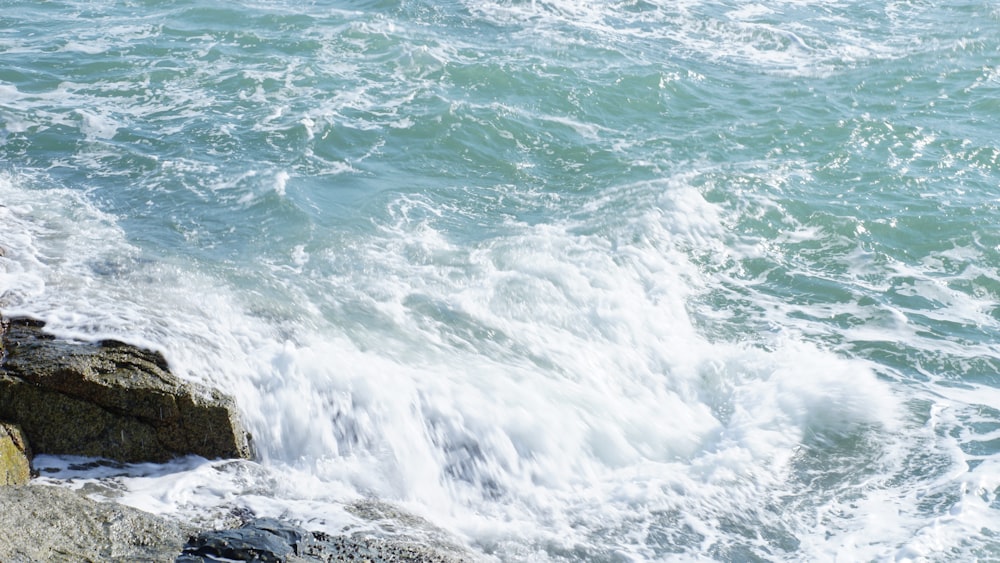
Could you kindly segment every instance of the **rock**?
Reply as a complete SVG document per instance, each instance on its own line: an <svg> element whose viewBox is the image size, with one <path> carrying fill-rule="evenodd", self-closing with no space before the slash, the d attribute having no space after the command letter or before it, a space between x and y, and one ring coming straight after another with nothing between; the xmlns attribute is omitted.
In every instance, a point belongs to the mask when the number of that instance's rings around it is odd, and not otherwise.
<svg viewBox="0 0 1000 563"><path fill-rule="evenodd" d="M178 559L178 563L191 563L205 561L210 561L212 557L238 561L280 562L286 560L289 555L304 554L310 545L316 543L309 534L302 530L273 519L259 519L236 529L203 532L196 537L190 539L184 549L183 553Z"/></svg>
<svg viewBox="0 0 1000 563"><path fill-rule="evenodd" d="M251 458L252 454L249 436L240 423L233 400L215 391L182 381L170 373L167 363L161 354L112 340L90 343L55 338L43 331L44 323L30 318L11 318L0 322L0 418L20 424L36 453L103 457L129 462L151 461L162 462L173 457L194 454L209 458Z"/></svg>
<svg viewBox="0 0 1000 563"><path fill-rule="evenodd" d="M18 425L0 422L0 486L27 484L31 476L30 462L31 456L30 449L21 429Z"/></svg>
<svg viewBox="0 0 1000 563"><path fill-rule="evenodd" d="M6 563L107 561L112 562L173 562L181 551L189 531L168 520L127 506L93 501L71 490L49 486L26 485L14 487L0 487L0 554L0 560Z"/></svg>
<svg viewBox="0 0 1000 563"><path fill-rule="evenodd" d="M450 554L450 560L478 560L479 556L471 553L467 548L460 544L455 536L425 519L408 512L393 504L372 498L367 498L353 502L345 506L347 512L367 522L400 545L410 545L429 546L435 553Z"/></svg>
<svg viewBox="0 0 1000 563"><path fill-rule="evenodd" d="M237 561L303 563L314 562L366 561L373 563L456 563L477 561L471 554L437 548L408 539L375 537L368 537L358 534L347 536L333 536L318 532L310 532L290 523L270 518L252 520L238 529L202 532L187 543L181 556L176 559L177 563L205 563L218 560Z"/></svg>

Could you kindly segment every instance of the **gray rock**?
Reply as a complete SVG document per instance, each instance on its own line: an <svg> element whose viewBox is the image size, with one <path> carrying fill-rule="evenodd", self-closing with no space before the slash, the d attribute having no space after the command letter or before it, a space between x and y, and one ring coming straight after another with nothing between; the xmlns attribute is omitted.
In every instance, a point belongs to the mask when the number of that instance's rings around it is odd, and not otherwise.
<svg viewBox="0 0 1000 563"><path fill-rule="evenodd" d="M373 537L360 534L336 536L318 532L310 532L285 521L268 518L260 518L249 522L237 529L202 532L188 542L176 563L206 563L220 560L237 561L301 563L361 562L380 563L453 563L472 562L478 559L470 553L447 549L441 549L404 538Z"/></svg>
<svg viewBox="0 0 1000 563"><path fill-rule="evenodd" d="M387 541L395 542L400 550L406 546L417 547L421 550L436 554L436 561L479 561L481 557L470 552L465 546L460 544L455 536L423 518L408 512L393 504L372 498L352 502L345 507L348 512L372 525L381 532L381 538L352 536L358 540L363 540L370 544Z"/></svg>
<svg viewBox="0 0 1000 563"><path fill-rule="evenodd" d="M182 549L189 532L169 520L122 505L93 501L71 490L49 486L28 486L0 487L0 558L5 563L54 562L173 562Z"/></svg>
<svg viewBox="0 0 1000 563"><path fill-rule="evenodd" d="M26 439L20 427L9 423L0 422L0 486L26 484L31 477L31 470L30 466L31 452Z"/></svg>
<svg viewBox="0 0 1000 563"><path fill-rule="evenodd" d="M242 428L233 400L214 390L182 381L172 374L161 354L112 340L93 343L58 339L43 331L44 323L30 318L12 318L0 321L0 418L20 424L36 453L75 455L109 458L129 462L149 461L160 462L179 456L193 454L209 458L252 458L249 434Z"/></svg>

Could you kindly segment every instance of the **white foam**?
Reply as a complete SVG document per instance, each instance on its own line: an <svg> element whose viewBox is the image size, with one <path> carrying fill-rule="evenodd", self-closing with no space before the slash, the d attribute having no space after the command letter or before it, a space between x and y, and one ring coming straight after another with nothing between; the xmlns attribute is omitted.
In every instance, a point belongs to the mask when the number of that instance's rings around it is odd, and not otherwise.
<svg viewBox="0 0 1000 563"><path fill-rule="evenodd" d="M326 280L339 301L365 300L397 328L390 334L354 337L363 347L330 335L286 345L258 385L268 388L262 412L283 413L261 435L272 447L269 455L287 461L315 459L320 476L351 481L358 489L419 506L470 535L487 533L493 536L524 535L540 542L594 542L585 532L613 513L623 518L637 507L613 499L633 485L636 471L677 476L645 501L683 505L703 529L719 534L709 523L720 506L699 507L706 490L722 490L747 477L746 507L771 487L780 488L798 448L814 439L823 443L875 427L890 431L899 426L898 402L863 363L851 362L808 345L776 341L772 351L710 343L699 335L684 310L699 273L673 245L713 245L712 237L722 233L718 210L682 186L658 200L664 209L624 220L618 241L576 233L572 225L511 225L515 233L472 249L457 247L432 226L448 213L406 196L385 233L354 259L373 267L370 276ZM466 324L494 337L473 342L458 329ZM618 193L658 192L648 186L632 186ZM566 518L586 523L576 532ZM687 481L682 497L671 488Z"/></svg>
<svg viewBox="0 0 1000 563"><path fill-rule="evenodd" d="M696 0L681 2L646 2L641 9L623 10L618 5L599 2L573 2L561 0L541 2L483 2L476 0L465 3L471 12L499 26L520 27L517 37L544 35L547 43L554 45L589 45L601 42L649 42L654 46L665 41L712 60L730 62L779 73L808 76L825 75L843 64L854 64L859 61L899 56L906 48L898 44L901 33L885 33L882 27L863 29L843 24L851 19L840 13L840 8L819 2L779 2L777 8L751 4L721 12L715 4ZM769 23L785 4L801 14L794 22L785 21L780 27ZM581 42L580 33L590 34L591 40ZM897 23L890 17L888 23Z"/></svg>
<svg viewBox="0 0 1000 563"><path fill-rule="evenodd" d="M76 192L58 189L47 193L34 191L21 185L36 183L30 177L0 173L0 211L5 227L0 235L0 245L6 249L6 256L1 258L6 271L0 291L6 308L18 308L46 294L46 285L64 288L71 294L86 287L90 279L95 276L94 268L105 266L111 269L136 251L124 242L122 233L112 217L97 210Z"/></svg>
<svg viewBox="0 0 1000 563"><path fill-rule="evenodd" d="M98 41L85 42L77 41L67 41L60 50L67 52L77 52L90 55L104 53L110 48L109 44L105 41L96 40Z"/></svg>
<svg viewBox="0 0 1000 563"><path fill-rule="evenodd" d="M82 122L80 128L83 133L90 139L110 139L114 137L120 125L106 115L101 115L77 108L76 113L81 116Z"/></svg>
<svg viewBox="0 0 1000 563"><path fill-rule="evenodd" d="M286 194L286 186L291 174L283 170L276 173L274 179L274 190L279 196L284 197Z"/></svg>
<svg viewBox="0 0 1000 563"><path fill-rule="evenodd" d="M726 541L715 519L752 508L789 483L797 451L877 428L891 432L899 425L898 403L866 366L801 343L775 339L772 350L706 341L687 314L687 300L705 280L680 248L713 247L724 232L720 211L678 180L661 185L638 184L610 192L604 204L616 209L620 197L653 197L659 208L624 216L609 234L586 234L584 223L511 224L509 234L471 247L454 245L436 226L450 211L404 195L377 235L361 243L353 258L364 265L343 278L318 276L343 250L310 254L295 273L310 301L322 309L327 294L343 304L361 303L377 313L371 324L346 332L305 308L290 333L240 312L245 305L216 281L166 265L128 266L108 281L84 266L71 247L53 246L55 240L91 232L87 245L100 256L130 249L112 220L67 191L67 208L43 207L55 218L74 213L79 219L58 226L53 241L31 230L42 222L30 214L56 193L18 189L8 177L3 211L24 225L11 231L26 240L0 239L3 244L22 248L34 259L6 258L44 281L44 289L21 297L20 306L50 320L55 330L78 335L94 328L156 343L182 376L200 379L235 394L263 455L264 466L245 470L199 462L156 474L107 477L126 490L119 500L162 513L214 519L236 504L266 514L291 514L304 521L343 525L342 500L370 494L400 503L480 543L539 547L551 544L598 549L601 529L637 520L654 526L659 508L681 510L706 541ZM631 556L645 558L657 553L655 546L636 546ZM76 287L56 274L75 270ZM40 256L57 257L60 267L45 266Z"/></svg>

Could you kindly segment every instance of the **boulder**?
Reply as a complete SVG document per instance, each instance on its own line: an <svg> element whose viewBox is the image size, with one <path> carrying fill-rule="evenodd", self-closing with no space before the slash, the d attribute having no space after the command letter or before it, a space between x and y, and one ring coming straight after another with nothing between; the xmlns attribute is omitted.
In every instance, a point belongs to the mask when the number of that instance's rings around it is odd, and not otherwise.
<svg viewBox="0 0 1000 563"><path fill-rule="evenodd" d="M3 422L0 422L0 486L26 484L31 476L30 462L31 454L27 441L20 427L16 425Z"/></svg>
<svg viewBox="0 0 1000 563"><path fill-rule="evenodd" d="M26 485L0 488L0 560L5 563L52 562L135 562L173 562L181 551L190 532L171 521L127 506L93 501L72 490L51 486Z"/></svg>
<svg viewBox="0 0 1000 563"><path fill-rule="evenodd" d="M113 340L87 342L59 339L45 332L43 321L20 317L0 321L0 418L20 424L36 453L102 457L128 462L162 462L174 457L193 454L209 458L251 458L252 452L249 435L242 426L232 399L214 390L181 380L172 374L162 354Z"/></svg>

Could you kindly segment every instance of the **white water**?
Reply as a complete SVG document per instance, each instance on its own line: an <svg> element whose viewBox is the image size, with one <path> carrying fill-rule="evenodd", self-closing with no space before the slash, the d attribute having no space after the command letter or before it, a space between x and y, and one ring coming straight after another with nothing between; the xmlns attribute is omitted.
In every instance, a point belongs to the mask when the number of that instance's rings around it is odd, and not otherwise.
<svg viewBox="0 0 1000 563"><path fill-rule="evenodd" d="M303 272L305 283L326 287L330 300L364 303L383 324L351 335L304 309L298 322L273 324L247 311L247 295L178 264L142 259L110 218L73 192L27 189L30 180L8 175L2 179L5 310L40 315L57 334L95 338L111 335L162 349L180 376L202 380L235 395L262 452L261 466L191 460L161 467L135 466L110 478L119 502L211 523L236 506L265 515L286 515L332 531L352 521L341 503L371 495L398 503L507 559L544 559L565 549L593 557L657 558L694 536L707 548L742 526L789 527L801 536L806 554L869 558L890 555L894 542L919 555L959 534L983 508L973 503L907 542L911 493L879 488L852 503L853 519L832 518L844 509L835 496L803 499L792 523L768 506L806 486L796 466L831 446L875 464L862 488L889 478L903 462L913 435L900 438L907 398L877 379L865 361L849 360L778 331L760 343L711 342L694 327L688 313L692 297L713 280L692 264L688 255L720 250L725 234L723 212L680 183L666 184L654 206L601 233L588 233L585 224L510 224L509 234L466 249L454 247L429 223L410 219L421 200L401 198L391 221L357 251L377 271L359 270L350 277ZM290 261L306 265L332 258L335 249L306 254L300 247ZM659 526L665 534L688 534L658 547L652 540ZM858 544L874 524L884 527L878 543ZM65 470L54 474L80 485L94 478ZM648 186L630 186L608 196L607 206L623 194L643 193ZM62 466L58 459L42 458L41 465ZM862 441L864 452L840 441Z"/></svg>

